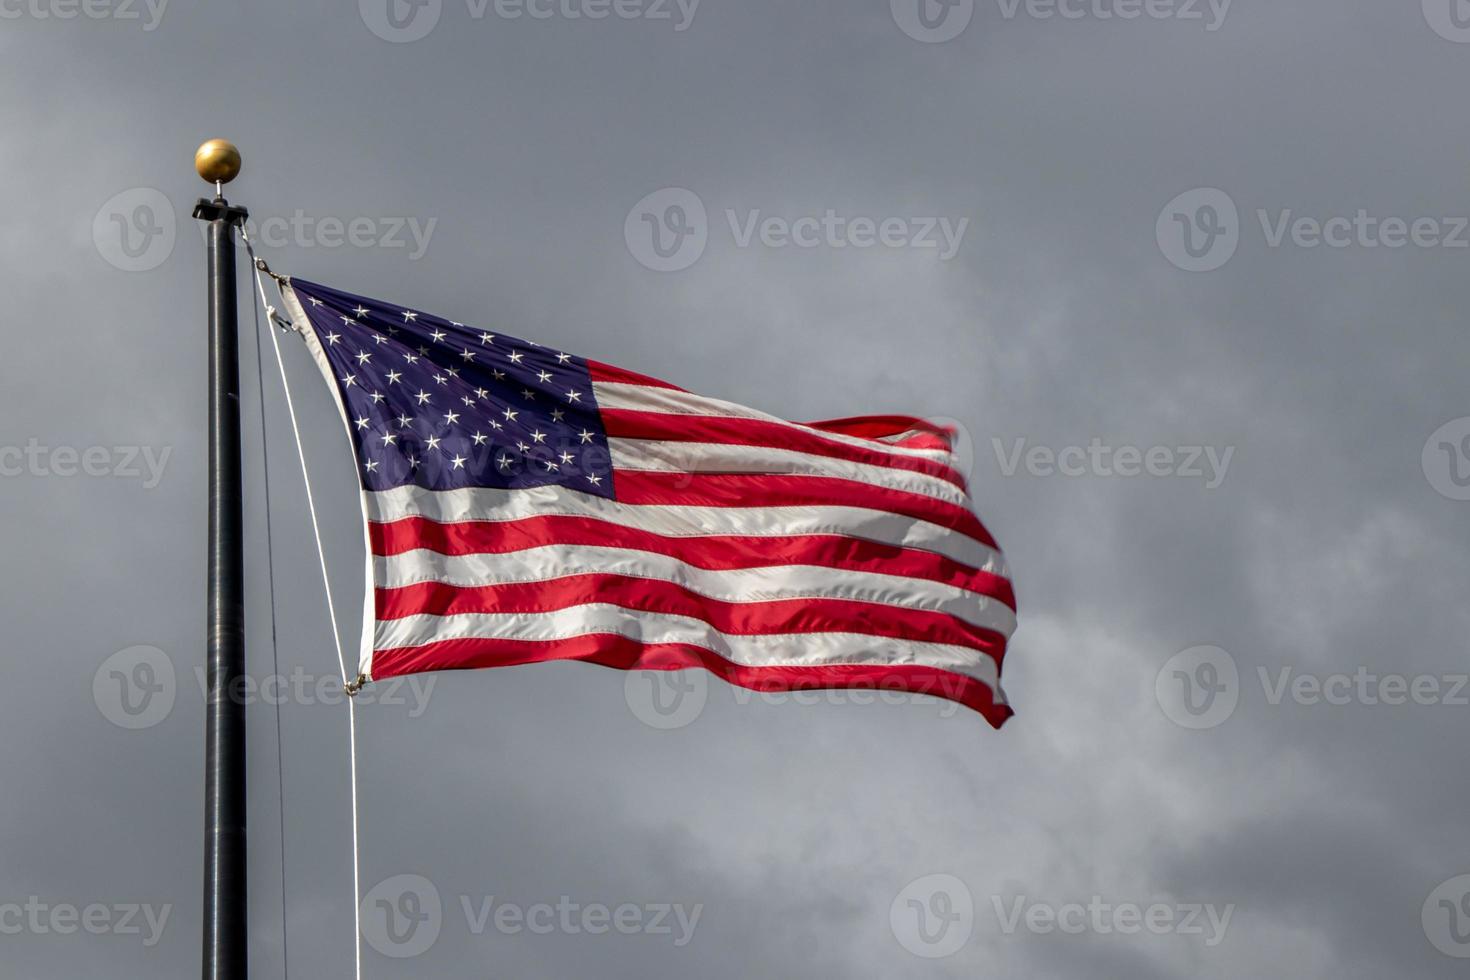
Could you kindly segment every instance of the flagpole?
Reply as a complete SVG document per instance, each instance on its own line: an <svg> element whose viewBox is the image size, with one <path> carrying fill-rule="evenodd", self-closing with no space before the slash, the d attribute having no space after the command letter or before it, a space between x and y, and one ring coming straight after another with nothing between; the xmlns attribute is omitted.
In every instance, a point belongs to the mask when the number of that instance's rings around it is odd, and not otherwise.
<svg viewBox="0 0 1470 980"><path fill-rule="evenodd" d="M249 216L245 208L230 205L223 197L223 185L237 177L242 162L237 147L223 140L208 140L196 152L195 167L201 177L216 186L214 200L199 199L192 216L207 223L209 390L207 628L206 639L207 676L205 768L205 850L204 854L202 980L247 980L246 717L239 684L245 673L242 518L243 513L236 280L234 230Z"/></svg>

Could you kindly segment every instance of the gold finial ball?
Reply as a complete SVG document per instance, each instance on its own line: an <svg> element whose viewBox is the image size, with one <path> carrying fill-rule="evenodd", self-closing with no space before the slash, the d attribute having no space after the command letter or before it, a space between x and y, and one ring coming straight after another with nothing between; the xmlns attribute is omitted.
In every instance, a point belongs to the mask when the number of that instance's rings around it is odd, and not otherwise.
<svg viewBox="0 0 1470 980"><path fill-rule="evenodd" d="M235 144L223 139L210 139L200 145L195 155L195 167L200 177L210 183L229 183L239 174L242 164L241 154Z"/></svg>

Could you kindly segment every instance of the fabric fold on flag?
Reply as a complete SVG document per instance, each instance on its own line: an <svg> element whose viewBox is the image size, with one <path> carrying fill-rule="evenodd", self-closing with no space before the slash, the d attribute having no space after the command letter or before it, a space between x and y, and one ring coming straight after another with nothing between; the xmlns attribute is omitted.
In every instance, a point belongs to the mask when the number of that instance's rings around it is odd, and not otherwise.
<svg viewBox="0 0 1470 980"><path fill-rule="evenodd" d="M293 278L282 286L285 302L340 410L359 474L367 564L360 670L371 681L420 672L577 660L625 670L704 669L733 684L760 691L857 688L909 692L965 703L998 728L1013 714L999 683L1006 646L1016 627L1016 599L1000 547L973 511L965 477L956 467L949 431L922 419L890 414L801 424L518 338Z"/></svg>

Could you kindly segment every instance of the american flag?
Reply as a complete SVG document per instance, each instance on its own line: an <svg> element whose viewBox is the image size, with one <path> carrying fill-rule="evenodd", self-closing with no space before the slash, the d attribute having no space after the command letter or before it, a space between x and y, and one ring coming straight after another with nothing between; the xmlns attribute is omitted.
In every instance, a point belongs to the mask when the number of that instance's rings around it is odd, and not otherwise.
<svg viewBox="0 0 1470 980"><path fill-rule="evenodd" d="M757 690L869 688L926 694L964 703L998 727L1012 714L998 683L1006 642L1016 626L1014 594L1001 551L971 509L964 478L955 468L950 431L919 419L888 415L799 424L492 330L292 279L285 300L338 403L355 451L370 553L372 602L364 626L360 670L369 681L419 672L575 659L635 671L704 668L731 683Z"/></svg>

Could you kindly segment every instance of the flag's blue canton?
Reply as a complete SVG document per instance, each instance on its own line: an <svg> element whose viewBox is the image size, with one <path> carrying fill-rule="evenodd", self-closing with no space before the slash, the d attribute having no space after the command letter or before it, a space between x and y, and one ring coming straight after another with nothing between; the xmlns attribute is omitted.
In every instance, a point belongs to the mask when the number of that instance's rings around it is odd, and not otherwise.
<svg viewBox="0 0 1470 980"><path fill-rule="evenodd" d="M411 484L439 491L469 487L518 488L558 485L609 498L613 496L610 456L586 361L536 344L298 280L291 281L327 358L347 412L363 486L374 492Z"/></svg>

